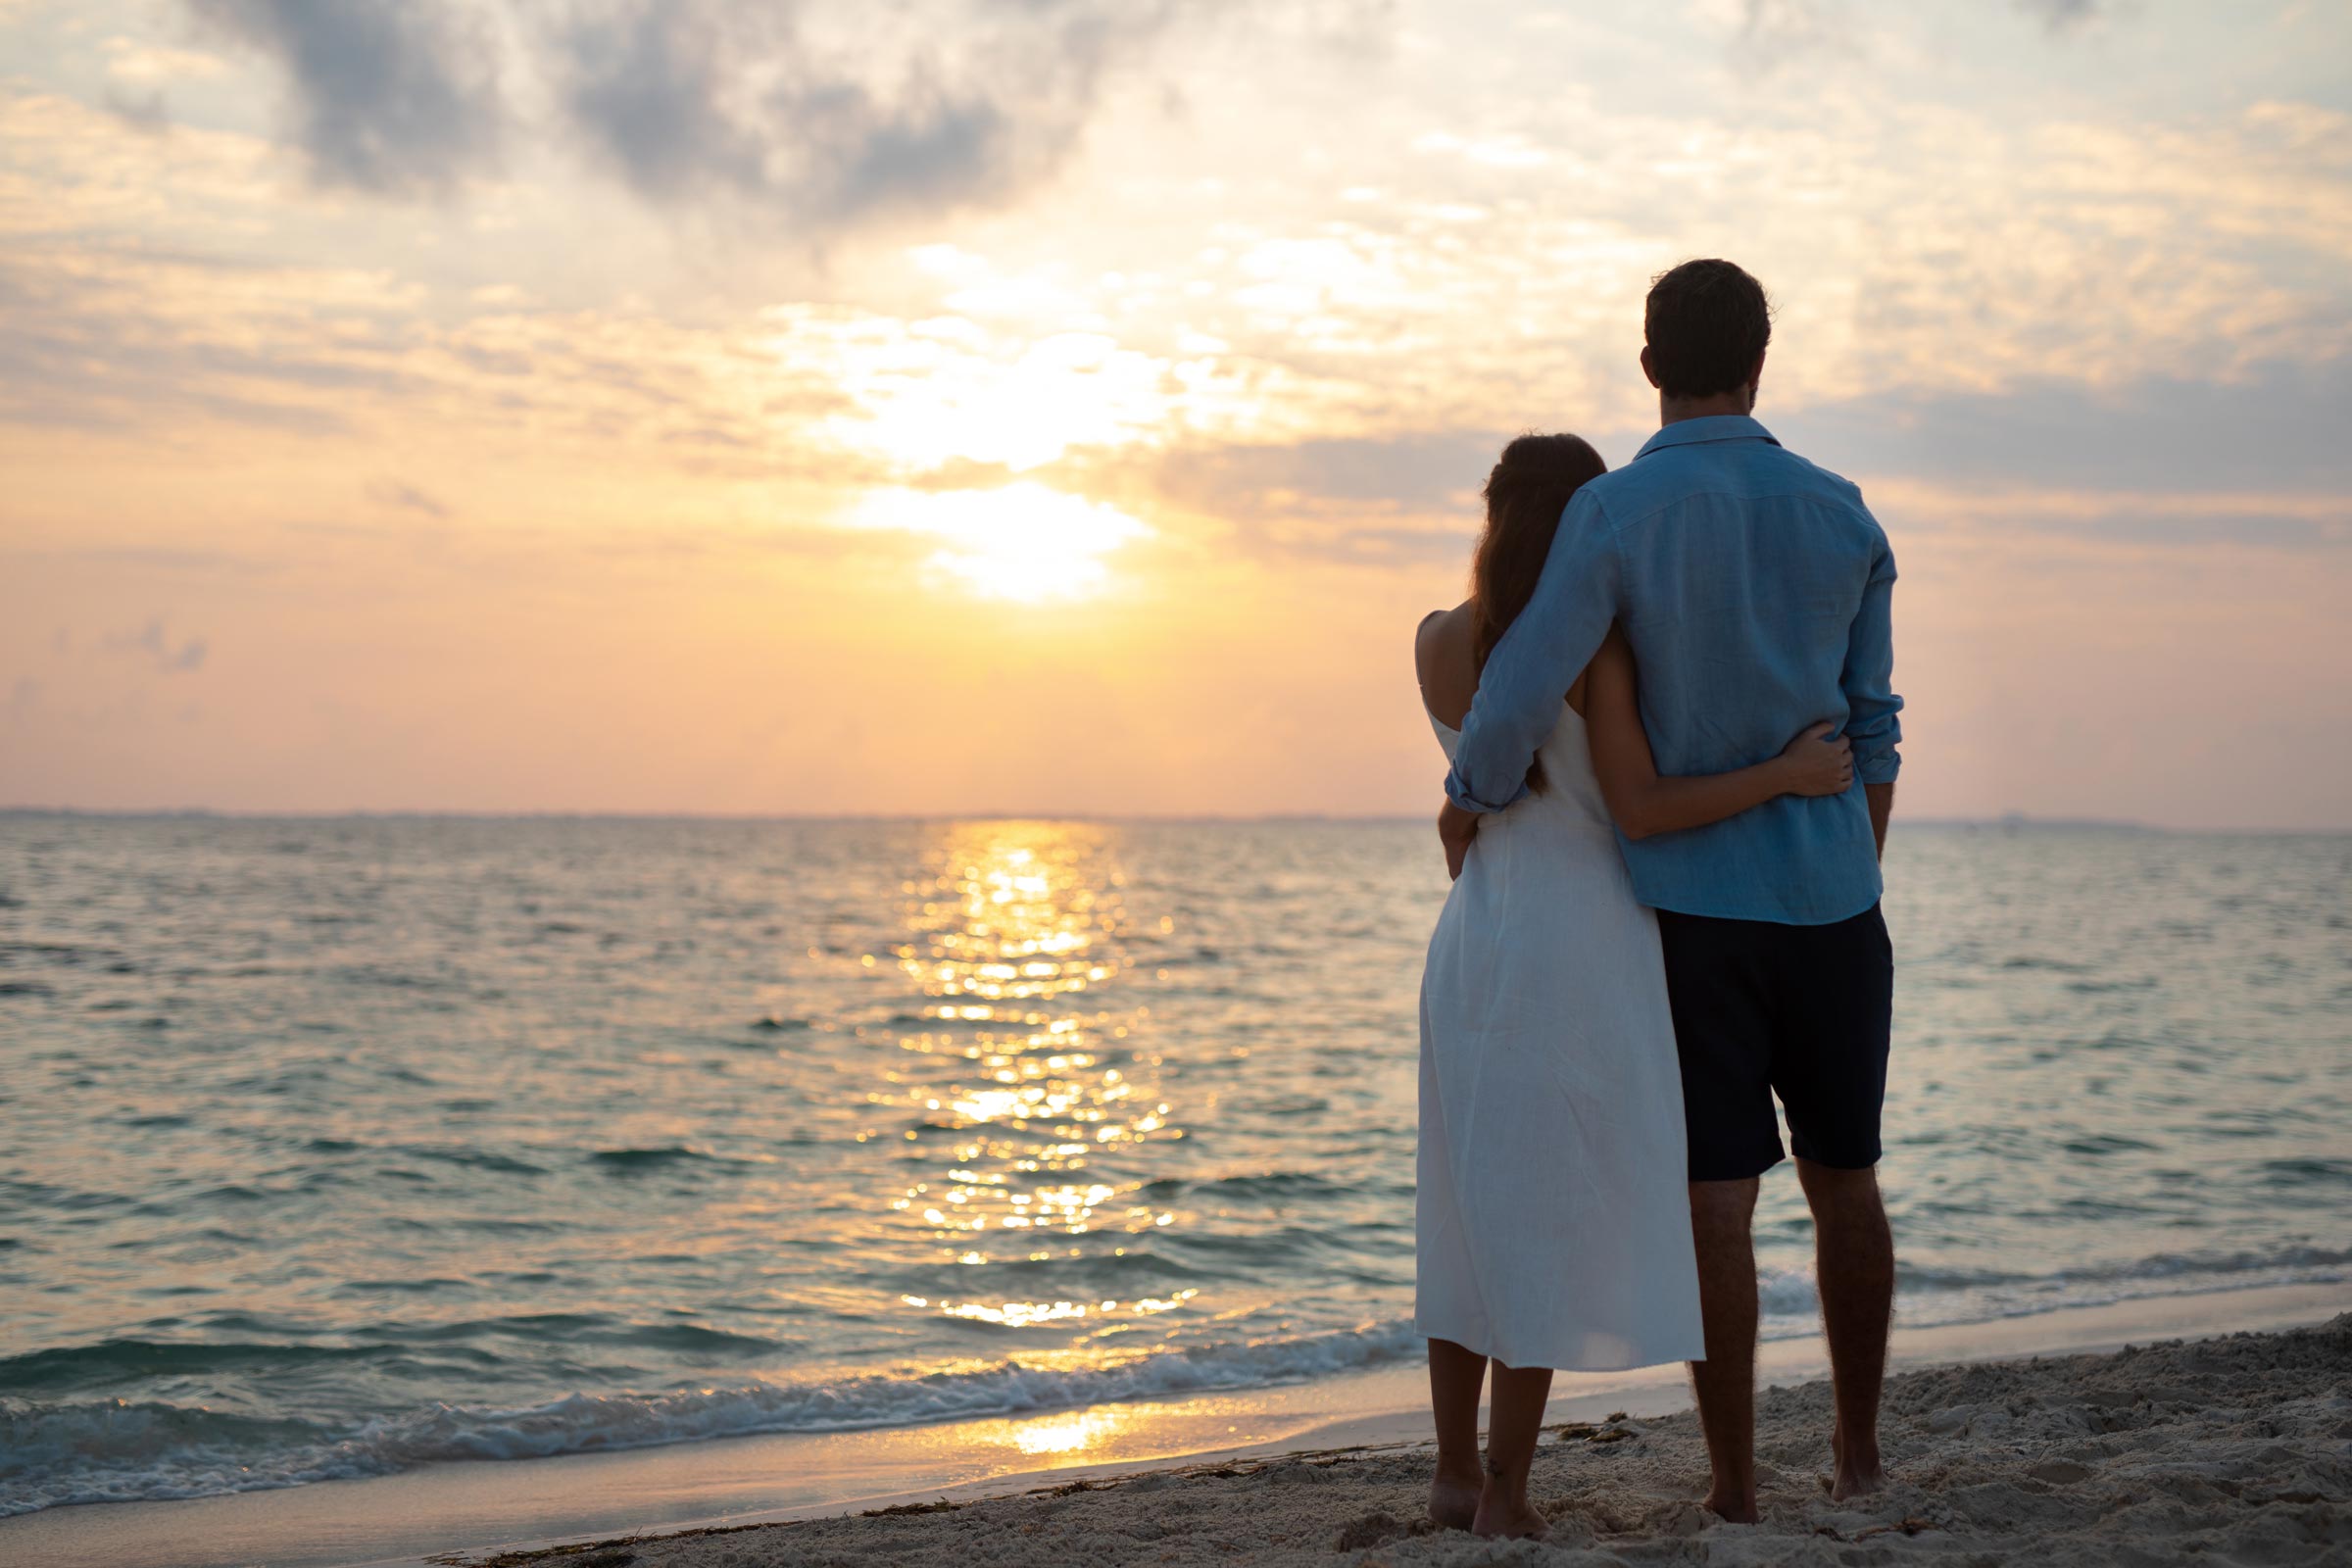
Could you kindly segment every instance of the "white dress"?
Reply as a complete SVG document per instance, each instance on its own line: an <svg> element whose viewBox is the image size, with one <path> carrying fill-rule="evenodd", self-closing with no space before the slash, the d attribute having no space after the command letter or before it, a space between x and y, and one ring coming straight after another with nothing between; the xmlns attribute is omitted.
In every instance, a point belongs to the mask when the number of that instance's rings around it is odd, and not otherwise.
<svg viewBox="0 0 2352 1568"><path fill-rule="evenodd" d="M1484 818L1431 940L1422 991L1417 1217L1416 1329L1515 1366L1610 1371L1704 1355L1690 1210L1680 1077L1655 917L1637 902L1591 763L1584 721L1566 704L1542 752L1549 787ZM1459 734L1432 720L1449 760Z"/></svg>

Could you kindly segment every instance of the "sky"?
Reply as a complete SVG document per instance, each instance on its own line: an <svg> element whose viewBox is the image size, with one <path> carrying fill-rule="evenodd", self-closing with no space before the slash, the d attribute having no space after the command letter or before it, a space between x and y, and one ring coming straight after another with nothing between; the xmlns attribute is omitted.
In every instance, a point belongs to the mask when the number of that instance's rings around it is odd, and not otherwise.
<svg viewBox="0 0 2352 1568"><path fill-rule="evenodd" d="M1461 597L1486 469L1522 429L1574 429L1622 464L1657 420L1637 362L1648 279L1689 256L1728 255L1763 279L1778 312L1758 415L1786 444L1859 483L1896 551L1896 687L1908 701L1900 815L2120 817L2178 827L2352 830L2352 7L2114 0L1688 0L1646 6L1353 0L0 0L0 804L106 809L1414 815L1435 811L1444 768L1411 681L1414 622Z"/></svg>

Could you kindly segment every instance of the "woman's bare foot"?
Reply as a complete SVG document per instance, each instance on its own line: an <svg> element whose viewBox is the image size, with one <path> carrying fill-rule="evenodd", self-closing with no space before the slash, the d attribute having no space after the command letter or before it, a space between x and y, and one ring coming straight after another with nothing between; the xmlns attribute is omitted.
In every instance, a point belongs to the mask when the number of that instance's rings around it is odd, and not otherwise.
<svg viewBox="0 0 2352 1568"><path fill-rule="evenodd" d="M1886 1483L1880 1451L1875 1439L1866 1446L1856 1445L1849 1449L1841 1432L1833 1427L1834 1477L1831 1486L1831 1499L1840 1502L1872 1494L1882 1490Z"/></svg>
<svg viewBox="0 0 2352 1568"><path fill-rule="evenodd" d="M1484 1486L1483 1477L1476 1463L1463 1467L1450 1467L1442 1463L1431 1483L1429 1513L1435 1523L1446 1529L1471 1530L1475 1522Z"/></svg>
<svg viewBox="0 0 2352 1568"><path fill-rule="evenodd" d="M1701 1505L1727 1522L1737 1524L1754 1524L1759 1521L1760 1515L1755 1496L1751 1494L1744 1496L1735 1496L1710 1491Z"/></svg>
<svg viewBox="0 0 2352 1568"><path fill-rule="evenodd" d="M1548 1533L1547 1520L1523 1497L1513 1499L1491 1489L1481 1496L1474 1520L1469 1528L1481 1538L1509 1540L1518 1539L1543 1540Z"/></svg>

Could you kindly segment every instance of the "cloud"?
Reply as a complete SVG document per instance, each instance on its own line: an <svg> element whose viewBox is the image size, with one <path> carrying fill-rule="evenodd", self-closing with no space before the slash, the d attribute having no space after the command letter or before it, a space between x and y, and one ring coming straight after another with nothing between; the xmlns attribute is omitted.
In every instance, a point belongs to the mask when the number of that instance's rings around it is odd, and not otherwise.
<svg viewBox="0 0 2352 1568"><path fill-rule="evenodd" d="M1245 518L1317 515L1345 512L1359 520L1364 514L1454 511L1475 514L1477 494L1509 433L1441 431L1381 437L1309 439L1286 444L1187 445L1159 460L1153 479L1160 492L1193 509L1212 514Z"/></svg>
<svg viewBox="0 0 2352 1568"><path fill-rule="evenodd" d="M373 482L367 488L369 499L390 508L416 512L437 519L449 517L451 512L448 506L431 495L403 481L386 479Z"/></svg>
<svg viewBox="0 0 2352 1568"><path fill-rule="evenodd" d="M1740 0L1732 50L1734 62L1769 71L1799 58L1864 57L1881 39L1892 18L1866 6L1857 8L1845 0ZM2079 28L2106 11L2106 0L2012 0L2018 11L2040 21L2048 33L2059 34Z"/></svg>
<svg viewBox="0 0 2352 1568"><path fill-rule="evenodd" d="M1768 406L1759 412L1791 447L1838 470L1892 473L1938 480L2179 494L2274 493L2352 495L2352 448L2342 438L2342 410L2352 406L2352 357L2315 365L2275 361L2231 381L2150 378L2104 391L2051 376L2024 379L1997 392L1907 394L1897 391L1778 415Z"/></svg>
<svg viewBox="0 0 2352 1568"><path fill-rule="evenodd" d="M1742 0L1739 29L1734 48L1735 57L1769 70L1796 56L1818 53L1852 54L1860 47L1864 33L1840 0Z"/></svg>
<svg viewBox="0 0 2352 1568"><path fill-rule="evenodd" d="M2319 556L2352 549L2352 447L2340 440L2340 410L2352 404L2352 356L2316 365L2272 361L2231 381L2151 378L2104 390L2055 376L2031 377L1996 392L1901 389L1791 408L1767 398L1760 416L1792 450L1862 482L1884 519L1900 534L1959 524L1972 531L2155 550L2226 545ZM1254 443L1195 439L1152 455L1132 471L1154 496L1190 514L1233 524L1232 545L1250 554L1353 565L1464 562L1480 516L1477 493L1509 431L1455 428L1389 436ZM1571 420L1620 466L1649 433Z"/></svg>
<svg viewBox="0 0 2352 1568"><path fill-rule="evenodd" d="M312 432L341 429L359 395L381 397L419 389L413 354L397 334L354 329L356 318L400 308L408 297L381 276L274 268L125 246L116 250L25 247L0 263L0 420L35 426L130 429L162 407L187 415ZM148 139L168 150L186 133Z"/></svg>
<svg viewBox="0 0 2352 1568"><path fill-rule="evenodd" d="M729 199L816 235L903 212L1003 204L1054 172L1080 142L1109 71L1134 61L1183 15L1225 8L1164 0L1065 0L1005 6L989 0L918 0L887 8L776 0L184 0L201 18L271 58L288 78L296 135L320 182L397 196L443 195L469 179L494 175L514 130L524 127L580 151L645 202L666 208ZM1339 12L1378 17L1381 7L1344 0ZM545 86L544 94L507 91L516 78ZM544 100L544 120L523 112Z"/></svg>
<svg viewBox="0 0 2352 1568"><path fill-rule="evenodd" d="M669 202L700 194L711 184L742 190L760 188L767 179L765 151L757 135L720 102L720 88L731 74L732 35L753 28L789 30L789 22L767 7L743 8L731 13L694 2L673 7L644 2L576 24L569 32L565 107L592 144L639 195Z"/></svg>
<svg viewBox="0 0 2352 1568"><path fill-rule="evenodd" d="M143 654L153 661L155 668L164 673L192 672L202 668L210 647L204 637L190 637L180 640L176 649L172 646L161 617L151 617L138 631L109 634L104 640L104 647L111 652Z"/></svg>
<svg viewBox="0 0 2352 1568"><path fill-rule="evenodd" d="M1475 515L1469 515L1452 527L1348 527L1332 532L1279 528L1250 543L1253 555L1324 565L1381 568L1446 566L1467 575L1480 527Z"/></svg>
<svg viewBox="0 0 2352 1568"><path fill-rule="evenodd" d="M2341 550L2352 543L2352 504L2330 517L2245 511L2233 507L2208 513L2121 508L2076 519L2051 518L2035 531L2142 545L2228 545L2290 551Z"/></svg>
<svg viewBox="0 0 2352 1568"><path fill-rule="evenodd" d="M1067 0L1053 6L938 5L919 15L923 36L877 49L823 39L817 7L697 0L606 0L562 32L556 52L564 112L593 154L646 201L672 206L719 194L746 198L801 222L831 228L900 210L998 203L1053 171L1076 144L1095 104L1102 74L1163 29L1172 8Z"/></svg>
<svg viewBox="0 0 2352 1568"><path fill-rule="evenodd" d="M118 35L105 40L106 72L112 79L134 84L158 84L179 79L210 77L220 74L225 64L216 56Z"/></svg>
<svg viewBox="0 0 2352 1568"><path fill-rule="evenodd" d="M278 62L289 80L296 134L319 182L395 196L439 192L497 166L506 115L481 18L440 0L187 0L200 18Z"/></svg>
<svg viewBox="0 0 2352 1568"><path fill-rule="evenodd" d="M2063 31L2084 24L2099 14L2103 8L2101 0L2015 0L2018 9L2042 20L2046 27L2053 32Z"/></svg>
<svg viewBox="0 0 2352 1568"><path fill-rule="evenodd" d="M104 101L107 108L128 124L147 132L161 132L171 128L172 122L169 108L161 89L154 89L142 94L131 93L110 83L105 93Z"/></svg>

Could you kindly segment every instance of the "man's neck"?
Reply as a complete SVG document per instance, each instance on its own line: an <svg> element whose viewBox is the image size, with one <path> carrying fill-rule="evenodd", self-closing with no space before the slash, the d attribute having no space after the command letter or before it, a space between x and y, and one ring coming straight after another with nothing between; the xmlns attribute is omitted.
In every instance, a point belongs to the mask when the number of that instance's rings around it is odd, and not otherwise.
<svg viewBox="0 0 2352 1568"><path fill-rule="evenodd" d="M1752 414L1755 400L1752 388L1743 388L1700 398L1673 398L1661 394L1659 403L1661 427L1693 418L1728 416L1747 416Z"/></svg>

